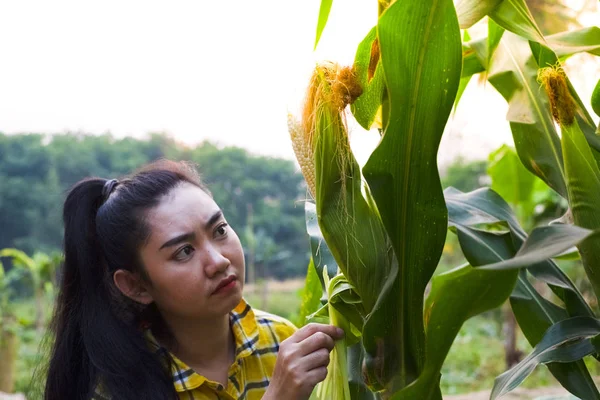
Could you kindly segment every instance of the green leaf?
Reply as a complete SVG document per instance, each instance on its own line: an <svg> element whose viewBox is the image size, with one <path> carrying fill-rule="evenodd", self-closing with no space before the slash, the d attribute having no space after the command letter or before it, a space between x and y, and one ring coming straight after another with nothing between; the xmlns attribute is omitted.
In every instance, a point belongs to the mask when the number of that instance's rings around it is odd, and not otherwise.
<svg viewBox="0 0 600 400"><path fill-rule="evenodd" d="M503 35L505 31L505 29L496 23L491 19L488 22L488 40L487 57L486 68L488 68L490 64L493 55L498 46Z"/></svg>
<svg viewBox="0 0 600 400"><path fill-rule="evenodd" d="M513 257L516 253L515 247L520 247L526 238L526 234L518 224L506 203L496 193L489 189L482 189L469 193L462 193L449 187L445 192L446 201L448 205L450 224L456 228L463 253L472 265L481 265ZM555 305L546 300L529 284L525 270L521 270L514 290L511 296L511 304L517 320L530 344L534 346L538 343L546 329L551 325L570 316L593 316L592 311L568 277L550 260L528 268L529 272L537 278L546 283L565 304L566 310ZM581 388L586 388L591 378L582 360L574 363L557 363L548 365L551 372L568 390L577 395L582 393ZM502 221L507 222L510 227L510 235L487 232L470 227Z"/></svg>
<svg viewBox="0 0 600 400"><path fill-rule="evenodd" d="M489 17L495 21L499 25L509 31L529 40L540 42L546 42L543 36L524 0L504 0L489 13Z"/></svg>
<svg viewBox="0 0 600 400"><path fill-rule="evenodd" d="M548 259L569 249L574 245L580 243L593 234L592 231L575 226L569 225L555 224L557 225L544 226L534 229L525 241L513 258L479 267L488 270L502 270L526 267L532 266Z"/></svg>
<svg viewBox="0 0 600 400"><path fill-rule="evenodd" d="M379 60L379 46L377 40L377 31L375 26L363 40L358 47L354 62L354 67L364 93L351 105L352 113L361 126L368 131L371 128L381 105L385 86L382 66Z"/></svg>
<svg viewBox="0 0 600 400"><path fill-rule="evenodd" d="M546 37L548 46L554 51L559 58L565 58L577 53L584 52L600 56L600 27L592 26L556 34Z"/></svg>
<svg viewBox="0 0 600 400"><path fill-rule="evenodd" d="M455 5L460 27L462 29L468 29L495 9L503 0L458 0Z"/></svg>
<svg viewBox="0 0 600 400"><path fill-rule="evenodd" d="M600 116L600 79L599 79L592 94L591 102L592 106L592 108L597 115Z"/></svg>
<svg viewBox="0 0 600 400"><path fill-rule="evenodd" d="M509 106L507 117L510 124L517 152L522 163L530 171L539 177L562 196L567 197L560 140L554 126L550 111L550 106L548 97L537 81L538 65L532 54L529 42L511 33L505 32L492 58L488 78L490 82L508 102Z"/></svg>
<svg viewBox="0 0 600 400"><path fill-rule="evenodd" d="M565 169L571 209L575 224L586 229L600 230L600 170L585 137L576 121L570 126L562 126L562 142L565 161ZM600 235L594 235L578 245L585 270L597 296L600 298Z"/></svg>
<svg viewBox="0 0 600 400"><path fill-rule="evenodd" d="M471 317L500 306L510 295L517 275L517 271L482 271L467 265L436 276L432 281L431 291L427 299L425 310L425 317L427 329L427 346L426 361L424 371L416 382L393 396L392 400L407 400L418 399L426 400L442 398L439 392L440 371L450 348L463 323Z"/></svg>
<svg viewBox="0 0 600 400"><path fill-rule="evenodd" d="M516 317L520 328L529 342L533 346L540 342L546 330L552 325L573 315L562 308L549 301L539 294L527 279L527 271L521 270L515 289L510 299L511 307ZM550 363L546 365L563 387L573 394L581 398L593 398L595 391L588 389L593 381L584 362L580 360L572 363Z"/></svg>
<svg viewBox="0 0 600 400"><path fill-rule="evenodd" d="M322 33L326 25L332 5L333 0L321 0L321 3L319 13L314 49L316 49L320 39Z"/></svg>
<svg viewBox="0 0 600 400"><path fill-rule="evenodd" d="M394 249L398 269L396 275L391 275L381 290L376 309L366 321L363 333L363 343L367 352L366 367L370 383L377 382L391 392L404 387L417 378L423 367L425 339L422 317L424 290L436 267L444 245L447 218L437 166L436 154L458 87L461 70L461 41L456 13L451 0L407 0L393 3L380 18L378 27L381 55L389 102L389 115L384 120L384 131L382 140L369 159L363 171Z"/></svg>
<svg viewBox="0 0 600 400"><path fill-rule="evenodd" d="M594 318L584 317L575 317L557 323L548 329L541 341L537 344L532 352L518 364L498 377L495 382L491 395L492 400L504 395L518 386L535 368L539 363L558 362L564 363L575 361L595 352L596 350L590 339L600 333L600 322ZM587 389L587 399L599 399L600 395L594 385L593 381L589 381L587 388L581 388L582 390Z"/></svg>
<svg viewBox="0 0 600 400"><path fill-rule="evenodd" d="M320 300L323 294L322 288L312 257L311 258L308 267L304 286L301 297L302 298L299 315L296 325L300 327L306 324L306 320L308 316L318 310L321 305L321 301Z"/></svg>

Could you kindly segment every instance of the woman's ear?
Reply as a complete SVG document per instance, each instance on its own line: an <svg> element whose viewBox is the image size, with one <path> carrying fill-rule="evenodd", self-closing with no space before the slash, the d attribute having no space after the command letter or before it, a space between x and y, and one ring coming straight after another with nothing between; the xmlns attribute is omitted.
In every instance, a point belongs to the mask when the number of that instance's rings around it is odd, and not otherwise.
<svg viewBox="0 0 600 400"><path fill-rule="evenodd" d="M118 269L113 275L113 281L117 288L126 296L139 303L147 305L153 302L153 299L149 292L146 290L146 286L139 275L123 269Z"/></svg>

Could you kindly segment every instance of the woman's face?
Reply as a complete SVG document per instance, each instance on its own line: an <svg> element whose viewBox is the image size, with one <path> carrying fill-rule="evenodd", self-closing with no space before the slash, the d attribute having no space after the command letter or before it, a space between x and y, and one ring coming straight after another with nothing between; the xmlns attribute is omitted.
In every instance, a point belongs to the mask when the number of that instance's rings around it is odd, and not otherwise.
<svg viewBox="0 0 600 400"><path fill-rule="evenodd" d="M163 198L159 205L146 215L151 231L150 239L141 250L141 259L151 283L146 289L158 308L165 317L207 319L226 315L241 301L245 269L243 250L239 238L226 221L222 211L209 195L199 188L189 183L181 183Z"/></svg>

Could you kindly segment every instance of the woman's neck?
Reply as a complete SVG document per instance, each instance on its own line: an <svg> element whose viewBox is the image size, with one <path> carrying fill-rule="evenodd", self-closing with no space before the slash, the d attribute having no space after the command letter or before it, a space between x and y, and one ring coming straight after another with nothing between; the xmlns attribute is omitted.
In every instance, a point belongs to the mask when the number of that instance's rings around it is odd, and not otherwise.
<svg viewBox="0 0 600 400"><path fill-rule="evenodd" d="M225 374L235 358L235 341L229 320L229 314L219 318L208 320L186 320L170 317L164 319L174 339L174 345L169 350L185 363L199 373L209 371L224 370Z"/></svg>

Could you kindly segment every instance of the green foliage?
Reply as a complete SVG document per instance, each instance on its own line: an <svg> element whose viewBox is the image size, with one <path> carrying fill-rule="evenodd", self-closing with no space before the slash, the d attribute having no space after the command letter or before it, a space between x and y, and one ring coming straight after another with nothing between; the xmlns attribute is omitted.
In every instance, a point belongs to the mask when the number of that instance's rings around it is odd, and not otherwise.
<svg viewBox="0 0 600 400"><path fill-rule="evenodd" d="M143 140L131 138L116 139L109 135L92 136L75 134L61 134L47 138L42 135L0 135L0 226L0 248L11 247L18 248L31 256L36 250L47 253L60 249L62 242L61 206L66 193L73 184L84 177L93 176L108 178L119 177L130 173L144 164L162 157L189 160L195 162L217 201L224 210L230 223L242 237L249 218L248 210L252 209L254 234L265 243L270 241L274 244L268 254L256 253L257 269L267 276L282 278L301 275L308 259L305 243L302 200L306 197L301 175L297 173L291 161L248 154L245 150L231 147L221 149L210 143L204 143L193 148L187 148L162 135L154 134ZM269 247L257 245L258 251ZM12 265L8 260L7 269Z"/></svg>

